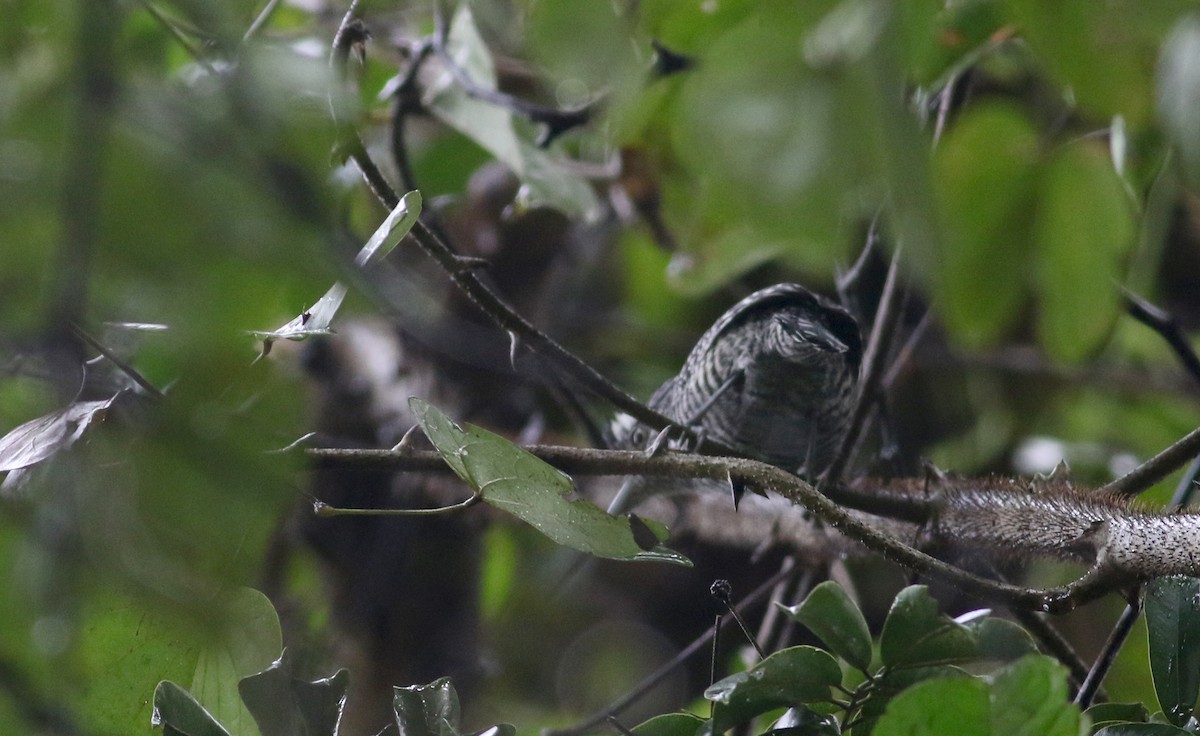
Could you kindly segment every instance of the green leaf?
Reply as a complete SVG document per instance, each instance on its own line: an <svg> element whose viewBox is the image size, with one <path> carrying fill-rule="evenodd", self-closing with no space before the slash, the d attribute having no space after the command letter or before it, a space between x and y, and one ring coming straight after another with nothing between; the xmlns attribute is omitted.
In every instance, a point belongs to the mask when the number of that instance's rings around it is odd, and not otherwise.
<svg viewBox="0 0 1200 736"><path fill-rule="evenodd" d="M988 616L982 619L964 624L977 641L979 651L978 656L985 659L1014 660L1029 654L1035 654L1039 651L1032 637L1024 628L1008 620Z"/></svg>
<svg viewBox="0 0 1200 736"><path fill-rule="evenodd" d="M221 604L226 612L226 627L219 639L201 651L190 692L223 724L239 736L253 736L258 733L255 721L243 703L238 688L238 681L242 678L263 671L277 658L282 650L282 635L278 617L271 603L261 592L251 588L242 588Z"/></svg>
<svg viewBox="0 0 1200 736"><path fill-rule="evenodd" d="M949 733L958 736L990 736L993 732L989 727L989 700L985 683L975 678L952 678L922 682L896 696L889 704L873 731L874 736L944 736Z"/></svg>
<svg viewBox="0 0 1200 736"><path fill-rule="evenodd" d="M704 693L705 698L715 702L712 721L705 725L707 733L718 734L757 715L773 709L828 699L831 687L840 684L842 673L837 661L830 655L822 650L806 646L797 646L774 653L750 670L729 676L710 686Z"/></svg>
<svg viewBox="0 0 1200 736"><path fill-rule="evenodd" d="M1175 14L1177 6L1167 3L1114 2L1099 4L1085 0L1061 0L1052 5L1036 0L1007 0L1006 5L1024 40L1078 105L1102 120L1120 114L1137 127L1144 125L1150 116L1153 67L1163 20Z"/></svg>
<svg viewBox="0 0 1200 736"><path fill-rule="evenodd" d="M175 683L164 681L159 683L154 692L151 722L152 726L161 726L165 736L230 736L228 731L186 691Z"/></svg>
<svg viewBox="0 0 1200 736"><path fill-rule="evenodd" d="M960 668L951 666L933 666L884 670L881 676L877 677L868 692L856 719L858 721L852 731L856 736L871 733L875 724L885 711L892 699L914 685L928 680L952 678L971 678L969 674Z"/></svg>
<svg viewBox="0 0 1200 736"><path fill-rule="evenodd" d="M859 670L866 671L870 664L872 653L871 636L863 614L851 600L842 587L834 581L827 581L816 586L800 604L790 607L779 605L796 620L811 630L831 651L844 659Z"/></svg>
<svg viewBox="0 0 1200 736"><path fill-rule="evenodd" d="M1143 723L1148 721L1150 714L1143 703L1114 703L1110 702L1092 706L1085 711L1085 716L1096 726L1110 722L1130 722Z"/></svg>
<svg viewBox="0 0 1200 736"><path fill-rule="evenodd" d="M125 597L115 591L106 591L105 596L85 609L80 628L80 639L76 654L84 684L77 699L80 711L88 714L89 724L98 733L141 733L151 716L152 705L148 697L162 679L186 681L194 674L198 653L196 642L201 641L210 633L203 627L162 610L147 607L143 601Z"/></svg>
<svg viewBox="0 0 1200 736"><path fill-rule="evenodd" d="M966 111L945 137L934 154L936 194L940 204L945 235L942 250L934 260L936 292L942 305L939 313L956 338L968 345L977 346L996 340L1017 315L1025 299L1030 250L1027 225L1035 199L1036 163L1038 155L1038 135L1033 125L1018 108L995 103L984 103Z"/></svg>
<svg viewBox="0 0 1200 736"><path fill-rule="evenodd" d="M904 589L896 597L885 621L881 636L880 653L884 666L899 667L960 661L979 656L975 639L967 628L939 612L936 601L929 595L926 585L915 585Z"/></svg>
<svg viewBox="0 0 1200 736"><path fill-rule="evenodd" d="M286 651L271 666L261 672L242 679L238 684L238 690L247 708L253 716L262 736L334 736L345 697L349 673L343 669L328 678L310 681L294 677L291 659Z"/></svg>
<svg viewBox="0 0 1200 736"><path fill-rule="evenodd" d="M648 551L642 549L636 541L629 516L613 517L586 500L566 498L574 489L568 476L502 437L475 426L462 430L436 408L417 398L411 398L409 404L426 434L450 467L486 502L521 519L557 543L597 556L613 559L668 562L690 566L688 558L659 545ZM646 527L660 535L664 528L656 525Z"/></svg>
<svg viewBox="0 0 1200 736"><path fill-rule="evenodd" d="M394 687L393 708L399 733L405 736L459 736L460 709L458 696L449 677L443 677L424 686Z"/></svg>
<svg viewBox="0 0 1200 736"><path fill-rule="evenodd" d="M694 736L705 720L689 713L671 713L656 716L638 725L632 729L635 736Z"/></svg>
<svg viewBox="0 0 1200 736"><path fill-rule="evenodd" d="M992 733L1010 736L1077 736L1080 729L1080 715L1078 707L1070 701L1066 668L1049 657L1035 654L1023 658L997 671L991 678L991 715Z"/></svg>
<svg viewBox="0 0 1200 736"><path fill-rule="evenodd" d="M1062 148L1043 169L1038 189L1038 204L1033 225L1034 263L1041 306L1038 323L1042 346L1060 360L1079 361L1094 353L1108 336L1122 306L1117 286L1124 271L1124 260L1135 240L1136 229L1130 201L1104 147L1082 143Z"/></svg>
<svg viewBox="0 0 1200 736"><path fill-rule="evenodd" d="M1182 726L1190 717L1195 707L1200 687L1200 604L1200 579L1180 576L1158 578L1147 585L1145 607L1151 671L1159 704L1167 718L1176 725Z"/></svg>

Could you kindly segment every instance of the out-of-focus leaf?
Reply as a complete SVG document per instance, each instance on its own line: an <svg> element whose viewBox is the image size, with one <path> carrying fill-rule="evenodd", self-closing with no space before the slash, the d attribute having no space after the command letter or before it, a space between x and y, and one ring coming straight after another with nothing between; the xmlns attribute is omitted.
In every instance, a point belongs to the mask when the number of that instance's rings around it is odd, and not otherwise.
<svg viewBox="0 0 1200 736"><path fill-rule="evenodd" d="M779 606L812 631L833 652L861 671L866 671L870 664L872 652L870 633L863 614L848 596L843 588L834 581L825 581L814 588L800 604L791 607Z"/></svg>
<svg viewBox="0 0 1200 736"><path fill-rule="evenodd" d="M1143 703L1115 703L1111 702L1098 704L1088 708L1085 714L1095 726L1108 722L1130 722L1145 723L1151 716Z"/></svg>
<svg viewBox="0 0 1200 736"><path fill-rule="evenodd" d="M699 733L714 736L757 715L772 709L828 699L831 687L840 684L842 673L837 661L825 651L807 646L798 646L782 650L771 655L750 670L726 677L705 690L705 698L715 702L712 720L705 724Z"/></svg>
<svg viewBox="0 0 1200 736"><path fill-rule="evenodd" d="M597 556L615 559L670 562L683 565L691 565L687 558L660 545L649 551L643 550L634 538L629 517L613 517L586 500L566 498L574 489L569 477L506 439L475 426L462 430L439 410L420 399L411 398L409 404L429 439L451 468L491 505L518 517L557 543ZM663 535L663 526L646 524L646 529Z"/></svg>
<svg viewBox="0 0 1200 736"><path fill-rule="evenodd" d="M218 722L186 691L174 683L163 680L154 691L153 709L151 720L152 725L162 727L164 736L230 736L229 732Z"/></svg>
<svg viewBox="0 0 1200 736"><path fill-rule="evenodd" d="M1151 100L1155 53L1165 26L1178 11L1182 4L1167 2L1147 4L1125 0L1098 5L1087 0L1064 0L1051 5L1034 0L1006 0L1003 5L1038 59L1047 65L1064 89L1069 89L1074 102L1103 121L1119 113L1136 129L1148 123L1152 109Z"/></svg>
<svg viewBox="0 0 1200 736"><path fill-rule="evenodd" d="M1200 13L1193 12L1182 17L1174 27L1163 46L1157 70L1157 108L1165 129L1178 149L1188 178L1194 190L1200 190Z"/></svg>
<svg viewBox="0 0 1200 736"><path fill-rule="evenodd" d="M15 428L0 439L0 472L25 468L47 459L56 453L69 447L79 440L94 420L103 420L106 412L120 394L105 400L77 402L63 409L29 421Z"/></svg>
<svg viewBox="0 0 1200 736"><path fill-rule="evenodd" d="M942 251L933 262L941 316L957 339L969 345L981 345L996 339L1013 320L1025 299L1030 256L1028 222L1035 199L1035 165L1038 154L1038 133L1022 112L1010 106L985 103L967 111L945 136L934 155L936 182L945 235Z"/></svg>
<svg viewBox="0 0 1200 736"><path fill-rule="evenodd" d="M240 736L255 736L257 729L255 721L243 702L237 686L239 679L263 671L278 657L282 649L282 635L278 617L271 603L261 592L251 588L242 588L225 601L223 607L227 612L225 629L219 639L201 652L190 691L223 725Z"/></svg>
<svg viewBox="0 0 1200 736"><path fill-rule="evenodd" d="M1080 713L1078 707L1070 701L1066 668L1051 658L1033 653L997 671L990 679L991 715L991 733L1015 736L1078 736L1080 728Z"/></svg>
<svg viewBox="0 0 1200 736"><path fill-rule="evenodd" d="M548 153L518 136L513 124L512 113L503 107L472 98L455 79L450 70L445 70L427 89L425 102L435 115L473 140L512 169L524 185L518 201L528 207L544 205L556 208L571 216L593 219L599 215L599 203L591 187ZM497 85L495 69L491 54L476 28L470 6L464 3L460 5L452 21L446 43L447 53L477 87L494 91Z"/></svg>
<svg viewBox="0 0 1200 736"><path fill-rule="evenodd" d="M880 640L880 653L884 666L895 667L945 663L965 660L977 656L978 648L973 636L967 628L938 611L937 603L929 594L926 586L914 585L906 588L897 595L885 621Z"/></svg>
<svg viewBox="0 0 1200 736"><path fill-rule="evenodd" d="M148 609L142 601L108 592L102 600L89 601L82 615L75 655L83 685L78 692L77 704L80 713L87 713L90 726L98 733L138 733L144 730L152 709L150 698L157 683L165 679L185 682L193 675L198 656L198 641L204 641L210 633L201 626L190 625L165 611Z"/></svg>
<svg viewBox="0 0 1200 736"><path fill-rule="evenodd" d="M1160 706L1171 723L1181 726L1190 718L1200 692L1200 585L1200 579L1180 576L1158 578L1147 585L1145 605L1151 671Z"/></svg>
<svg viewBox="0 0 1200 736"><path fill-rule="evenodd" d="M1038 323L1042 345L1052 355L1065 361L1079 361L1089 356L1105 341L1121 309L1117 285L1124 270L1124 259L1134 243L1136 231L1132 208L1122 183L1102 148L1076 143L1058 152L1041 171L1038 190L1038 202L1032 230L1035 270L1041 306Z"/></svg>
<svg viewBox="0 0 1200 736"><path fill-rule="evenodd" d="M936 679L919 683L892 699L883 715L879 719L873 732L877 736L944 736L949 733L958 736L990 736L993 732L989 726L989 701L986 684L975 678Z"/></svg>
<svg viewBox="0 0 1200 736"><path fill-rule="evenodd" d="M345 696L349 673L344 669L327 678L309 681L294 677L290 656L286 652L263 671L242 679L238 684L238 690L247 708L253 716L262 736L331 736L335 733Z"/></svg>

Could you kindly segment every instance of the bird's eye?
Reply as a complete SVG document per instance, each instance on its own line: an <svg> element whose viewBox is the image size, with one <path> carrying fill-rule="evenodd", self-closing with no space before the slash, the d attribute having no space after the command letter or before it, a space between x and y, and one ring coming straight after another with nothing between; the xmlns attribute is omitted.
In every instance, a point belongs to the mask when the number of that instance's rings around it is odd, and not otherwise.
<svg viewBox="0 0 1200 736"><path fill-rule="evenodd" d="M630 438L632 443L635 445L641 445L646 442L647 438L645 429L641 427L637 427L633 431Z"/></svg>

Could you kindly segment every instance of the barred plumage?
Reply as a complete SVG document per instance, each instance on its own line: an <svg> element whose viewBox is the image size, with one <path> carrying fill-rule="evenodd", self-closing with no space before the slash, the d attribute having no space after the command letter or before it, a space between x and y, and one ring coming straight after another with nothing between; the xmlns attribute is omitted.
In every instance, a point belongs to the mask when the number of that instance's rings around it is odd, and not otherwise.
<svg viewBox="0 0 1200 736"><path fill-rule="evenodd" d="M705 332L689 355L679 375L667 381L653 395L647 405L680 423L700 430L708 437L740 452L812 478L829 465L845 432L853 406L862 353L861 339L856 321L845 309L797 284L779 284L754 293L734 305ZM630 447L645 446L649 432L626 417L613 425L618 445Z"/></svg>

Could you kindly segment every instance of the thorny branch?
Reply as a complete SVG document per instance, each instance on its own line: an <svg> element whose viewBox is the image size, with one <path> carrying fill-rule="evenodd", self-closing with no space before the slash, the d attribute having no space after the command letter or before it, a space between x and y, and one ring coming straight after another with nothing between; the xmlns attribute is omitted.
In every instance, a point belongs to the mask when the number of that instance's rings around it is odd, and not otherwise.
<svg viewBox="0 0 1200 736"><path fill-rule="evenodd" d="M1065 556L1079 558L1079 546L1094 545L1096 562L1085 576L1065 587L1050 589L1025 588L982 578L929 556L870 525L858 514L834 501L860 503L863 498L880 498L867 493L857 496L843 488L833 489L828 497L794 475L765 463L742 458L702 456L672 452L652 457L640 452L540 446L528 450L567 473L610 475L638 474L734 481L772 491L802 506L827 524L909 570L945 582L977 597L1031 610L1063 613L1150 574L1138 567L1140 560L1128 553L1129 539L1117 539L1123 545L1114 552L1102 533L1085 538L1094 524L1088 514L1106 513L1105 519L1122 521L1121 514L1128 514L1133 530L1114 522L1114 535L1152 534L1173 523L1190 525L1177 535L1188 536L1195 519L1190 516L1155 516L1111 504L1098 509L1086 490L1077 489L1077 509L1069 498L1046 501L1036 494L1021 495L1022 489L1016 487L996 492L997 481L956 480L962 490L894 497L888 514L914 522L938 518L935 526L951 524L955 493L963 500L966 532L955 529L952 536L969 544L968 533L992 534L992 523L972 521L990 502L998 512L1022 516L1030 512L1060 512L1064 518L1073 518L1077 531L1073 537L1029 542L1030 552L1045 551L1057 544ZM435 452L409 451L313 449L305 452L318 462L349 462L414 471L445 471L445 466ZM1168 561L1155 560L1153 574L1196 573L1191 569L1200 553L1178 549ZM1161 566L1173 564L1177 567L1166 573ZM1001 545L1018 543L1006 538Z"/></svg>

